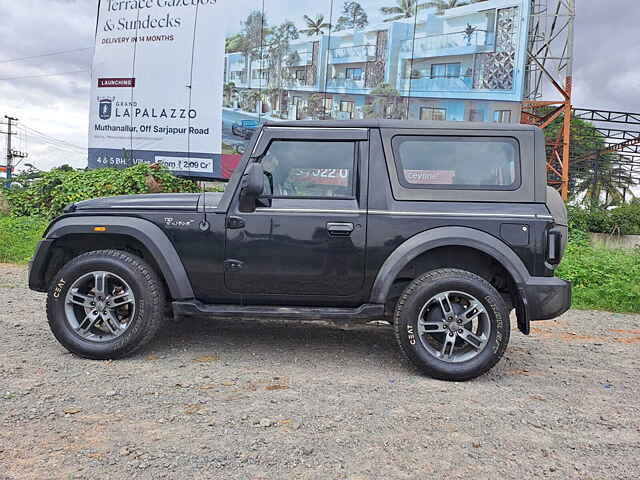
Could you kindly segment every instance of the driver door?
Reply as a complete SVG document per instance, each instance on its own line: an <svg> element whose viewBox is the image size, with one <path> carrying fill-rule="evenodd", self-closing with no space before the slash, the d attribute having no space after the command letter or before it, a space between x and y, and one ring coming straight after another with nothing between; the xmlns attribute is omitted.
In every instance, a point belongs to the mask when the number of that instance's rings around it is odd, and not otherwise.
<svg viewBox="0 0 640 480"><path fill-rule="evenodd" d="M230 209L226 227L225 272L225 287L237 294L272 295L291 297L305 297L315 295L338 297L353 295L360 291L364 282L366 238L366 173L369 142L362 140L362 132L354 139L316 140L327 136L322 132L317 132L309 138L261 138L264 150L250 161L261 163L265 174L263 196L258 200L255 210L248 213L240 212L238 191Z"/></svg>

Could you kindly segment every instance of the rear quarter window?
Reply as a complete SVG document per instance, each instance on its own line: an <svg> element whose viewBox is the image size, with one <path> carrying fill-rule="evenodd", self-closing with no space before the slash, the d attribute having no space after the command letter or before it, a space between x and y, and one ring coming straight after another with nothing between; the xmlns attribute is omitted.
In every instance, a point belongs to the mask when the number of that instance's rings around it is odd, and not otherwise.
<svg viewBox="0 0 640 480"><path fill-rule="evenodd" d="M438 136L398 135L393 138L392 145L399 181L404 188L421 189L470 189L493 190L517 190L521 182L519 142L513 137L462 137Z"/></svg>

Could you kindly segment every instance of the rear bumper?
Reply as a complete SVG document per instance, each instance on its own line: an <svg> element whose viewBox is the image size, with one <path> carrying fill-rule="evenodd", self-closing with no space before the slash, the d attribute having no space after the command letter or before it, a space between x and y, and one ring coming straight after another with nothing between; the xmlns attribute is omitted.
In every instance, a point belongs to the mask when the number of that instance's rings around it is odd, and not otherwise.
<svg viewBox="0 0 640 480"><path fill-rule="evenodd" d="M531 321L552 319L566 312L571 307L571 283L562 279L554 277L530 277L526 283L521 288L521 293L525 306L527 319Z"/></svg>
<svg viewBox="0 0 640 480"><path fill-rule="evenodd" d="M52 239L44 239L39 242L33 257L29 264L29 268L28 285L30 289L41 292L46 292L48 287L45 282L45 275L49 257L51 251Z"/></svg>

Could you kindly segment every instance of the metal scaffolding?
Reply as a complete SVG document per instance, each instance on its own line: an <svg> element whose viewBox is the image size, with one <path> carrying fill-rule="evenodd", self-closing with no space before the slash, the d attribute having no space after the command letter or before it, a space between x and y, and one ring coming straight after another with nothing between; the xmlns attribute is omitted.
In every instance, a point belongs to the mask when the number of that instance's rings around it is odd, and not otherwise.
<svg viewBox="0 0 640 480"><path fill-rule="evenodd" d="M573 117L591 122L593 128L581 132L582 142L592 137L600 147L592 151L579 151L578 145L572 146L570 160L570 172L571 178L570 185L580 181L591 181L595 189L600 184L606 184L609 188L604 192L606 204L612 190L620 192L622 202L626 200L640 184L640 133L637 129L640 124L640 114L636 113L576 108L573 111ZM625 125L632 128L625 130Z"/></svg>
<svg viewBox="0 0 640 480"><path fill-rule="evenodd" d="M525 98L523 102L522 122L534 124L546 129L556 118L562 118L562 126L553 139L548 140L547 151L548 183L558 188L562 196L566 201L569 191L570 134L573 49L574 37L575 0L531 0L531 18L529 27L528 58L525 74Z"/></svg>

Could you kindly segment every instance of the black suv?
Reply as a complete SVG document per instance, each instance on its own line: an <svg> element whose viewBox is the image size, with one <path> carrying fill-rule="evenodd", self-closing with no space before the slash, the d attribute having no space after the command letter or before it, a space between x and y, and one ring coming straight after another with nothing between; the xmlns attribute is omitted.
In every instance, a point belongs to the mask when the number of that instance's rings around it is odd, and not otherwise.
<svg viewBox="0 0 640 480"><path fill-rule="evenodd" d="M486 372L502 357L510 336L510 314L513 309L519 330L528 335L530 321L557 317L570 306L570 284L553 276L567 238L567 213L558 193L546 186L545 146L542 131L534 126L438 122L370 121L328 122L279 122L259 127L224 193L166 194L95 199L72 204L49 226L32 261L28 285L34 290L48 291L47 314L53 334L70 351L88 358L105 359L125 356L149 340L168 316L201 315L210 317L318 319L342 323L386 320L392 324L402 352L423 372L440 379L466 380Z"/></svg>
<svg viewBox="0 0 640 480"><path fill-rule="evenodd" d="M243 138L248 139L253 135L258 128L259 123L255 120L241 120L241 121L233 123L232 128L232 133Z"/></svg>

